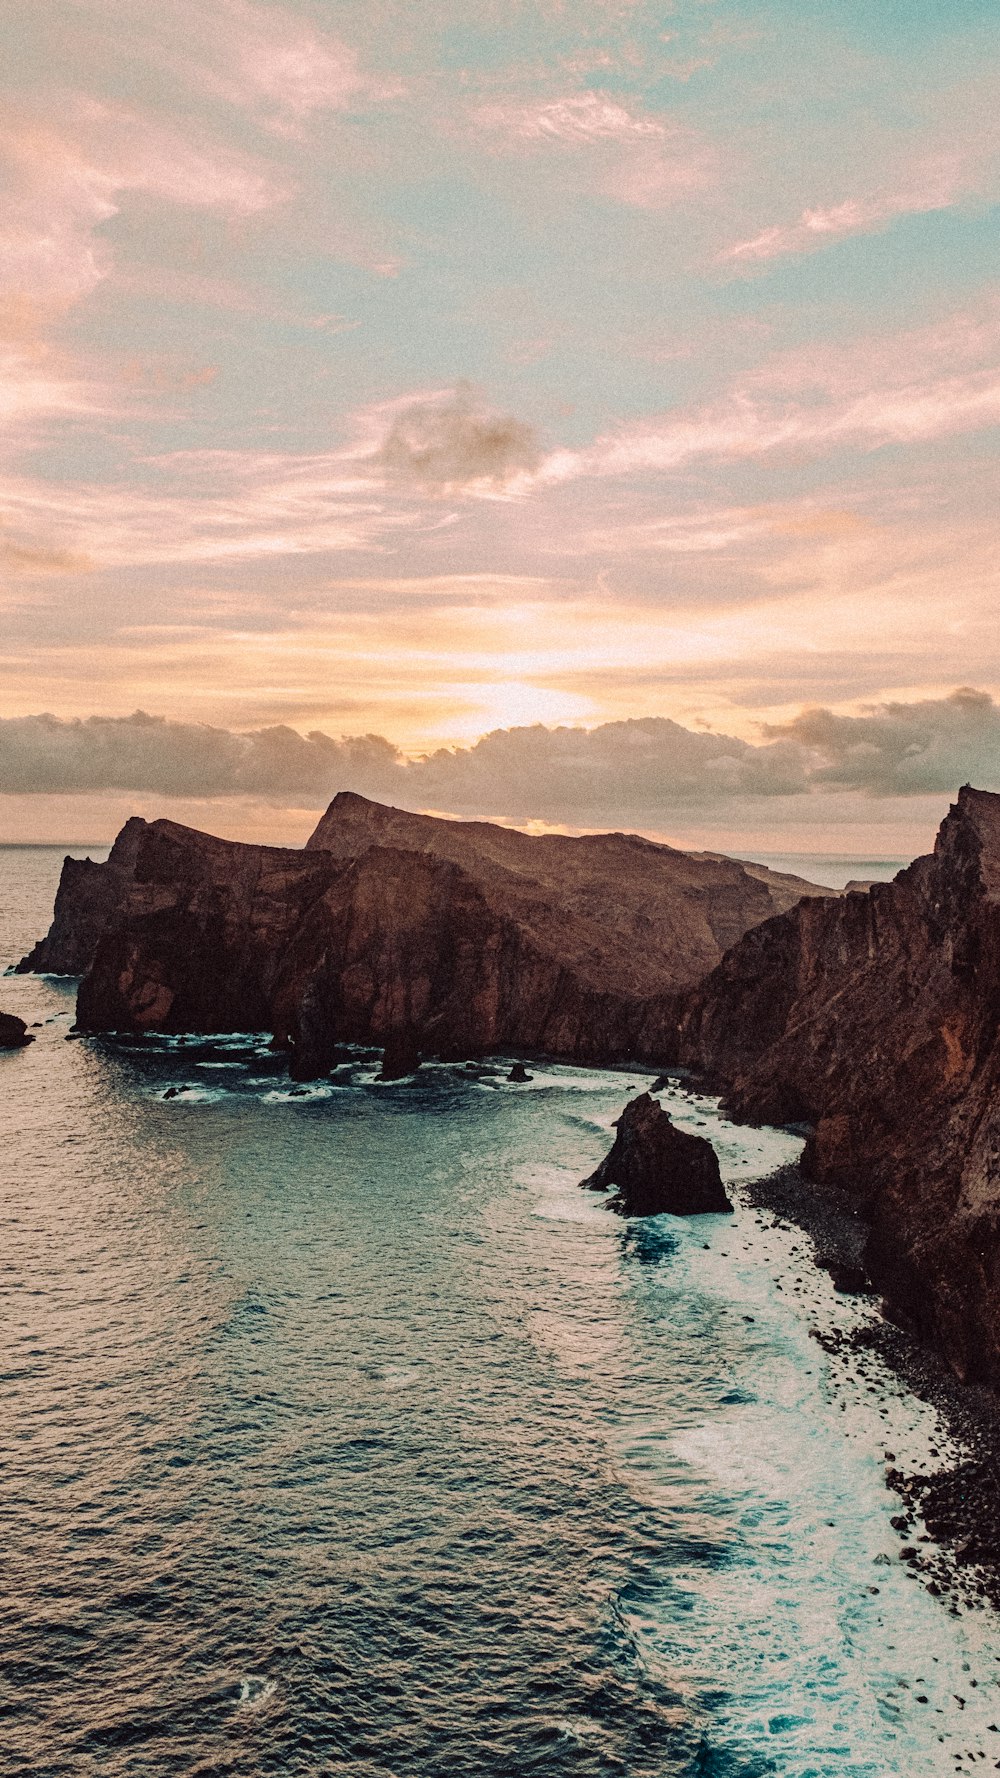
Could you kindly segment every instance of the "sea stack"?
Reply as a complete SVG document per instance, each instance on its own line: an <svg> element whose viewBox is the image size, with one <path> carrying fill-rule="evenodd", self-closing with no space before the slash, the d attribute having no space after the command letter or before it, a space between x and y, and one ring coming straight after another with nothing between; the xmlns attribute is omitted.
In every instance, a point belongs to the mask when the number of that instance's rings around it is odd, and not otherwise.
<svg viewBox="0 0 1000 1778"><path fill-rule="evenodd" d="M611 1206L626 1216L647 1216L661 1214L688 1215L731 1212L732 1208L722 1184L718 1159L710 1141L678 1129L658 1101L645 1092L627 1104L615 1126L617 1133L612 1149L593 1174L581 1183L587 1190L617 1189Z"/></svg>

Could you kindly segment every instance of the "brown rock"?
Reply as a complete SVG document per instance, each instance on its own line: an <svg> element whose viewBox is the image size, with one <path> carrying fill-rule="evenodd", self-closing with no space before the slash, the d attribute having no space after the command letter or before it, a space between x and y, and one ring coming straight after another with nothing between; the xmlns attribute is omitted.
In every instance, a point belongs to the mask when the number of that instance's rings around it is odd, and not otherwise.
<svg viewBox="0 0 1000 1778"><path fill-rule="evenodd" d="M382 1063L378 1079L382 1081L392 1081L407 1077L415 1073L421 1065L421 1055L413 1033L407 1029L388 1034L384 1047Z"/></svg>
<svg viewBox="0 0 1000 1778"><path fill-rule="evenodd" d="M618 1188L612 1206L628 1217L667 1213L678 1215L730 1212L732 1208L721 1182L719 1163L711 1142L678 1129L659 1103L646 1092L629 1103L615 1125L617 1133L613 1147L593 1175L581 1183L589 1190Z"/></svg>
<svg viewBox="0 0 1000 1778"><path fill-rule="evenodd" d="M484 823L457 823L409 815L345 794L336 799L304 852L224 842L165 821L143 829L117 911L107 919L79 997L78 1022L82 1028L184 1030L271 1029L300 1080L327 1072L341 1042L379 1043L404 1030L422 1051L452 1057L514 1049L594 1061L633 1056L666 1060L674 1043L679 996L721 956L724 943L789 900L790 892L729 861L696 857L628 835L535 839Z"/></svg>
<svg viewBox="0 0 1000 1778"><path fill-rule="evenodd" d="M680 1039L681 1057L705 1069L735 1116L763 1122L802 1121L812 1126L803 1164L809 1176L848 1188L871 1223L865 1265L893 1315L942 1350L960 1377L1000 1381L1000 797L965 787L942 825L933 855L918 860L892 880L835 901L809 901L747 933L702 985L686 1017Z"/></svg>
<svg viewBox="0 0 1000 1778"><path fill-rule="evenodd" d="M139 843L148 825L136 816L125 824L104 864L87 859L65 858L56 898L52 922L48 934L17 964L15 973L32 973L80 976L89 968L99 939L122 908L132 880Z"/></svg>
<svg viewBox="0 0 1000 1778"><path fill-rule="evenodd" d="M36 1040L29 1034L25 1021L13 1015L0 1012L0 1050L10 1050L22 1048Z"/></svg>

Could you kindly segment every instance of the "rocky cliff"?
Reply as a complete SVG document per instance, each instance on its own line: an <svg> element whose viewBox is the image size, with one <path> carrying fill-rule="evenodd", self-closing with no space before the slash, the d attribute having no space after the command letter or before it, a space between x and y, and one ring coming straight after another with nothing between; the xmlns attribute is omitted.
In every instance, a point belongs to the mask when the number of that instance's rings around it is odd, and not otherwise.
<svg viewBox="0 0 1000 1778"><path fill-rule="evenodd" d="M627 1056L664 1060L671 1054L680 997L718 961L729 943L792 899L799 883L746 869L731 860L700 858L629 835L534 838L483 823L457 823L386 809L353 795L338 796L304 851L238 845L165 822L130 825L108 864L64 877L54 929L23 966L38 966L37 957L94 949L79 996L78 1021L85 1029L270 1029L290 1051L298 1074L323 1072L338 1042L401 1039L428 1052L453 1055L512 1048L595 1061Z"/></svg>
<svg viewBox="0 0 1000 1778"><path fill-rule="evenodd" d="M50 930L16 966L18 973L81 975L90 966L99 938L123 904L133 875L139 842L146 829L147 823L138 817L129 820L118 836L107 860L102 863L65 857Z"/></svg>
<svg viewBox="0 0 1000 1778"><path fill-rule="evenodd" d="M892 1314L943 1350L960 1377L1000 1381L1000 796L965 787L942 825L933 855L919 859L892 882L834 900L804 902L744 935L697 991L683 1022L679 1053L720 1087L735 1117L763 1122L803 1121L812 1126L803 1165L813 1179L848 1187L871 1224L866 1263Z"/></svg>

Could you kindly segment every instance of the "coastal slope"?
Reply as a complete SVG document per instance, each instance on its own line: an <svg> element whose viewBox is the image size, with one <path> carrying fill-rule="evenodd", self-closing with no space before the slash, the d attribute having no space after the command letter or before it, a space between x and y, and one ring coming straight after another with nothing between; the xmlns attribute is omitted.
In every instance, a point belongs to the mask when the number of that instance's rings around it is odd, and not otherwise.
<svg viewBox="0 0 1000 1778"><path fill-rule="evenodd" d="M965 787L942 824L933 854L919 859L890 882L834 900L804 902L743 936L695 993L683 1018L678 1054L723 1092L727 1107L739 1120L772 1123L801 1121L812 1127L802 1165L809 1178L847 1188L870 1224L866 1263L893 1316L940 1348L961 1378L1000 1381L1000 796Z"/></svg>

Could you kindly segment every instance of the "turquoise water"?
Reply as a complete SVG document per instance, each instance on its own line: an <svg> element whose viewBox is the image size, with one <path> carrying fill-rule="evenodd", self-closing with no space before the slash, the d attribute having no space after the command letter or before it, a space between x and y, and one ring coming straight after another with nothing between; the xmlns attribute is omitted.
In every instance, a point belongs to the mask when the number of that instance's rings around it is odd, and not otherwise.
<svg viewBox="0 0 1000 1778"><path fill-rule="evenodd" d="M0 1741L7 1771L36 1775L353 1774L391 1778L709 1774L722 1778L918 1778L999 1760L998 1631L986 1612L952 1613L911 1578L888 1520L899 1504L885 1488L886 1447L904 1467L935 1467L944 1436L933 1417L875 1370L853 1388L809 1335L871 1317L872 1306L839 1298L806 1258L804 1238L739 1202L740 1183L795 1155L795 1137L728 1125L712 1102L678 1087L664 1097L682 1123L713 1137L739 1205L735 1217L624 1223L576 1185L609 1145L611 1121L648 1076L541 1066L527 1089L438 1067L393 1086L375 1083L375 1058L360 1052L327 1083L292 1089L260 1036L128 1044L66 1039L74 1004L71 983L0 979L0 1006L41 1022L30 1050L0 1057L4 1157L0 1211L3 1369ZM46 925L61 854L34 849L0 853L3 958L13 960Z"/></svg>

